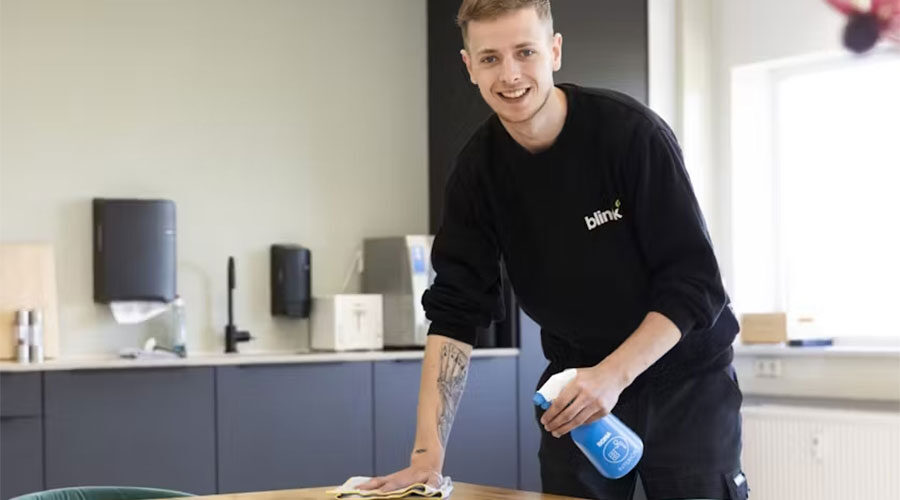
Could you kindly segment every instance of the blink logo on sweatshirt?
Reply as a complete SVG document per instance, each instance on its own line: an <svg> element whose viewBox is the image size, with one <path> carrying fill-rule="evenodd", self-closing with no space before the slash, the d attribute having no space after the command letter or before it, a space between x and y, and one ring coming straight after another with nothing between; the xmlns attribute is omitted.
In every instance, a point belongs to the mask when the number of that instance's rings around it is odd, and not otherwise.
<svg viewBox="0 0 900 500"><path fill-rule="evenodd" d="M592 230L608 222L619 220L623 218L623 215L619 213L620 206L620 202L617 198L614 208L609 210L599 210L588 216L584 217L588 230Z"/></svg>

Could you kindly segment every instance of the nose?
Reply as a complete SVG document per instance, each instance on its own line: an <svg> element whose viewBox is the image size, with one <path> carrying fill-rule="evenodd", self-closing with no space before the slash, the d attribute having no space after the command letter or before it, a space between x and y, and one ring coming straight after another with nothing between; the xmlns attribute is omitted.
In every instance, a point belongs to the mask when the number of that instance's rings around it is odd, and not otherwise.
<svg viewBox="0 0 900 500"><path fill-rule="evenodd" d="M500 77L501 82L506 85L517 83L521 78L521 74L519 62L513 58L505 58L502 64L502 69Z"/></svg>

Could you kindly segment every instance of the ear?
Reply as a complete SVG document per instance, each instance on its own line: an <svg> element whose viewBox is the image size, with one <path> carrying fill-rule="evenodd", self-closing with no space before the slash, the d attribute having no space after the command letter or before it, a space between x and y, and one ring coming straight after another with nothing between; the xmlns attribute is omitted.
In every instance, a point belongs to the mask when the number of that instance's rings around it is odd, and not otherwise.
<svg viewBox="0 0 900 500"><path fill-rule="evenodd" d="M460 53L463 61L469 74L471 83L473 84L477 84L473 75L471 65L471 60L466 50L461 48Z"/></svg>
<svg viewBox="0 0 900 500"><path fill-rule="evenodd" d="M562 46L562 36L560 33L556 33L553 37L552 50L553 67L553 71L557 71L561 69Z"/></svg>

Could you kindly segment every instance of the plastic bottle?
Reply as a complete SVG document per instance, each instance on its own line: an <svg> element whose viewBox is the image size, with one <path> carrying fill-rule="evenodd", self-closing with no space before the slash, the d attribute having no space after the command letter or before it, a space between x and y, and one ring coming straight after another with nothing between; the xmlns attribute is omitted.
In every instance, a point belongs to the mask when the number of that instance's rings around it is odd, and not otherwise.
<svg viewBox="0 0 900 500"><path fill-rule="evenodd" d="M576 427L570 433L575 444L604 477L618 479L629 473L641 459L643 451L643 443L639 437L613 414L609 414L599 420ZM576 368L565 370L552 376L548 380L534 395L532 402L546 410L563 389L576 376Z"/></svg>
<svg viewBox="0 0 900 500"><path fill-rule="evenodd" d="M183 297L177 296L172 304L173 313L172 316L173 342L173 347L172 351L179 356L183 358L187 356L186 347L187 337L186 330L185 306Z"/></svg>

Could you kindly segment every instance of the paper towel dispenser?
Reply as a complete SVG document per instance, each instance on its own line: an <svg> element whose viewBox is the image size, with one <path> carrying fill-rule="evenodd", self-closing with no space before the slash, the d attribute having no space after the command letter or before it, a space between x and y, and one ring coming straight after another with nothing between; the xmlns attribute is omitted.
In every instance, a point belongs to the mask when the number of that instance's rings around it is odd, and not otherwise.
<svg viewBox="0 0 900 500"><path fill-rule="evenodd" d="M115 301L155 301L170 302L176 298L176 228L175 203L170 200L130 199L112 199L94 198L93 203L93 258L94 302L107 303Z"/></svg>

